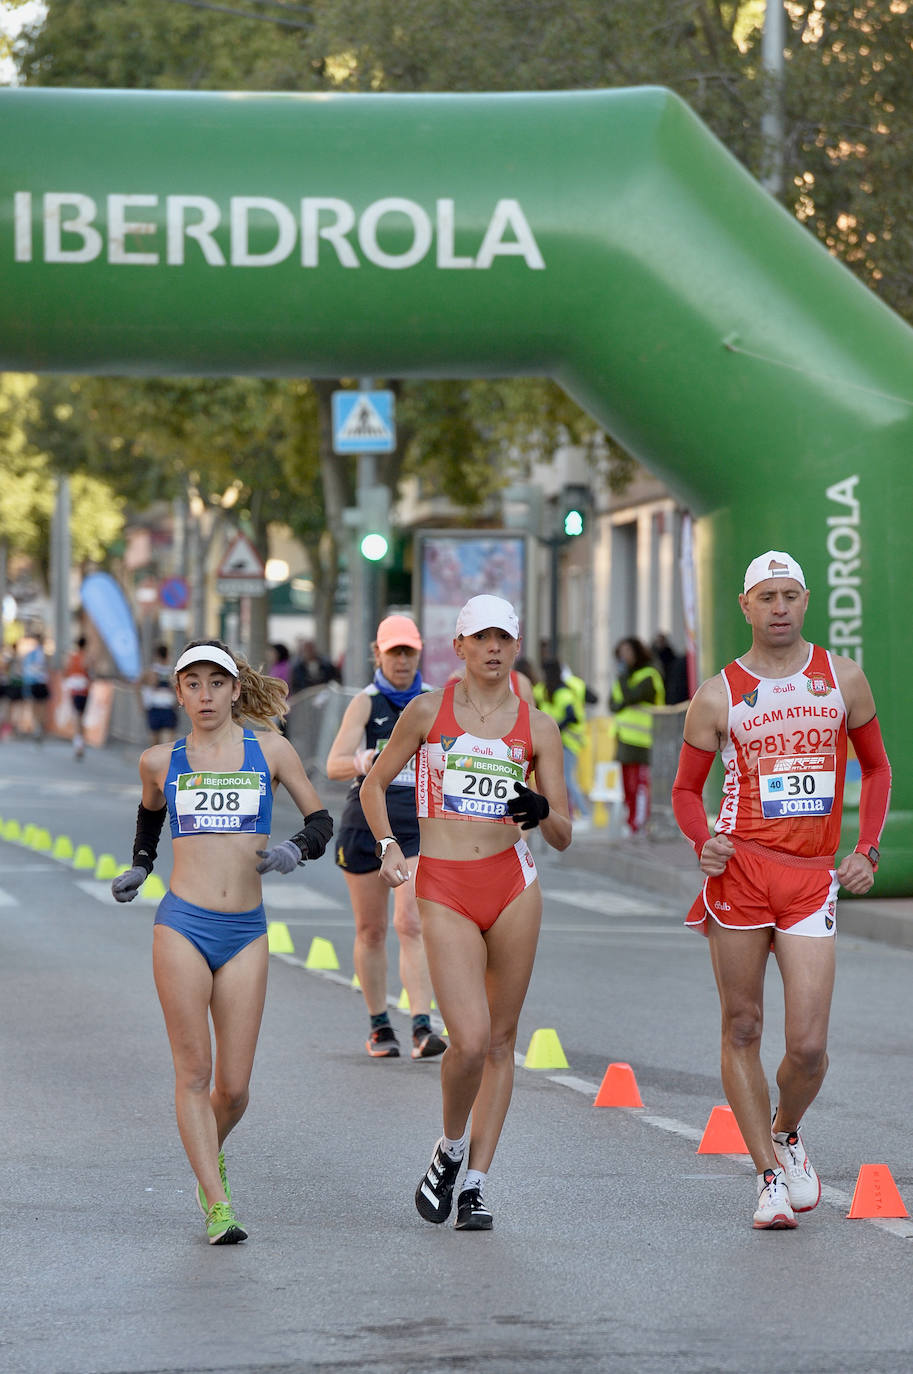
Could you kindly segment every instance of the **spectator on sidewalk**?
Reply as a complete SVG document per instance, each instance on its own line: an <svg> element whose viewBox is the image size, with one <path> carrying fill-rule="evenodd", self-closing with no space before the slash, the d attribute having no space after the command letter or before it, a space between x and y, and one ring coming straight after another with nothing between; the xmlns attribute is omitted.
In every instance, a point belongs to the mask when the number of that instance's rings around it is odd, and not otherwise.
<svg viewBox="0 0 913 1374"><path fill-rule="evenodd" d="M652 707L665 705L665 693L662 678L652 662L650 653L639 638L629 635L616 645L615 654L619 671L610 694L609 706L614 716L618 759L621 764L624 794L630 835L642 833L649 817L650 803L650 770L653 736Z"/></svg>
<svg viewBox="0 0 913 1374"><path fill-rule="evenodd" d="M41 635L37 634L21 659L23 698L31 703L31 723L33 738L39 743L43 742L46 733L48 705L50 693L48 682L48 664Z"/></svg>
<svg viewBox="0 0 913 1374"><path fill-rule="evenodd" d="M677 654L664 632L658 632L654 637L651 646L655 662L663 679L665 694L665 704L673 705L689 700L687 673L687 661L684 655Z"/></svg>
<svg viewBox="0 0 913 1374"><path fill-rule="evenodd" d="M573 679L573 686L563 677L561 664L557 659L551 658L543 663L543 680L534 685L534 696L537 707L554 718L559 728L563 748L564 778L574 824L578 828L588 828L591 819L589 804L579 784L577 773L578 757L586 741L586 726L583 697L577 684L583 685L582 679Z"/></svg>
<svg viewBox="0 0 913 1374"><path fill-rule="evenodd" d="M297 642L295 657L291 660L290 679L290 691L295 693L317 685L340 680L339 671L329 659L319 653L313 640L302 639Z"/></svg>

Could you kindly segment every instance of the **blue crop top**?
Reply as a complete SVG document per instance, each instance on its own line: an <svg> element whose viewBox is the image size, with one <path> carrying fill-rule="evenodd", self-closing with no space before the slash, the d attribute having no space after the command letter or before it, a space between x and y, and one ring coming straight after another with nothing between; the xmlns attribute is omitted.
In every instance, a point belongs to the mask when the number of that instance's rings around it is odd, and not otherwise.
<svg viewBox="0 0 913 1374"><path fill-rule="evenodd" d="M252 732L246 728L243 735L244 753L242 768L236 773L191 772L186 755L186 738L174 743L164 789L173 838L202 833L246 833L269 834L271 829L273 797L270 770L260 746Z"/></svg>

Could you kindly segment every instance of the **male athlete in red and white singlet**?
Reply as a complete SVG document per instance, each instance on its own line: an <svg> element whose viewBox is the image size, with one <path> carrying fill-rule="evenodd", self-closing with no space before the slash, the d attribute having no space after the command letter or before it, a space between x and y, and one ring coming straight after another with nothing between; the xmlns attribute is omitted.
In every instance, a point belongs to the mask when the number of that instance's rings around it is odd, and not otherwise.
<svg viewBox="0 0 913 1374"><path fill-rule="evenodd" d="M758 1206L752 1222L759 1229L795 1227L795 1213L812 1209L820 1198L820 1184L798 1133L802 1116L819 1091L827 1066L827 1031L834 976L837 889L861 895L871 889L890 792L890 773L869 684L856 662L805 642L801 632L809 596L801 566L785 552L769 551L750 563L739 603L752 632L751 650L701 686L688 709L673 802L676 819L698 854L705 882L686 924L707 933L723 1014L721 1067L724 1089L758 1171ZM779 1101L771 1126L769 1093L760 1058L764 975L771 946L782 974L786 1013L786 1052L777 1073ZM848 740L852 742L862 770L859 844L837 865ZM708 837L702 790L717 750L724 761L723 799L713 835Z"/></svg>

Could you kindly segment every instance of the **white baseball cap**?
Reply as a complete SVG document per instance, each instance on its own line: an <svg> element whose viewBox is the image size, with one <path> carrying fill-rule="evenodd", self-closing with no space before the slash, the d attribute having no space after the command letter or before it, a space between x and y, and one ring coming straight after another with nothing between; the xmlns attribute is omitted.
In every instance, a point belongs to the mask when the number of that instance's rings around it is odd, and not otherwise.
<svg viewBox="0 0 913 1374"><path fill-rule="evenodd" d="M504 599L493 595L483 594L472 598L465 604L459 613L455 629L455 636L469 635L492 627L502 629L515 639L519 639L519 622L517 614L511 603Z"/></svg>
<svg viewBox="0 0 913 1374"><path fill-rule="evenodd" d="M771 578L782 578L795 580L805 590L806 582L801 566L787 552L770 550L755 558L749 565L745 574L743 592L747 593L759 583Z"/></svg>
<svg viewBox="0 0 913 1374"><path fill-rule="evenodd" d="M176 675L196 663L204 662L214 664L223 668L231 675L236 678L240 677L239 669L233 658L220 647L210 644L205 644L186 649L177 660L174 671Z"/></svg>

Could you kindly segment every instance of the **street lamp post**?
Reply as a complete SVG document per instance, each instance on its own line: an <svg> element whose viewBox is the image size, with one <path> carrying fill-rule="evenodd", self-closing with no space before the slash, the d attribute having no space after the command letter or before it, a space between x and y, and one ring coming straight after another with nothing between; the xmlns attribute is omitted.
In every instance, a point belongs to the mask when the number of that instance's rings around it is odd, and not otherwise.
<svg viewBox="0 0 913 1374"><path fill-rule="evenodd" d="M69 590L71 555L70 522L70 493L68 477L62 474L58 477L52 528L51 553L51 592L54 642L53 667L62 671L69 650L70 626Z"/></svg>
<svg viewBox="0 0 913 1374"><path fill-rule="evenodd" d="M761 58L765 84L763 113L761 119L762 151L762 170L761 183L772 196L779 196L783 189L783 147L784 133L783 86L785 31L785 9L783 0L767 0L762 35Z"/></svg>

